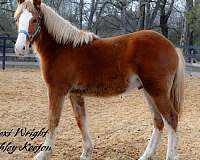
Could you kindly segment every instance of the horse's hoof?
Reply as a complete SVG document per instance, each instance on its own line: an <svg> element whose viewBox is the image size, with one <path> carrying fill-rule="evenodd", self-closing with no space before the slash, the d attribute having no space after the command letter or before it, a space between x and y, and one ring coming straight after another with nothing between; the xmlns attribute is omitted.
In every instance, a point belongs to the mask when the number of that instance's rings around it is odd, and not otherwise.
<svg viewBox="0 0 200 160"><path fill-rule="evenodd" d="M80 157L80 160L93 160L89 157Z"/></svg>
<svg viewBox="0 0 200 160"><path fill-rule="evenodd" d="M33 160L50 160L50 155L52 154L48 154L44 152L39 152L34 158Z"/></svg>
<svg viewBox="0 0 200 160"><path fill-rule="evenodd" d="M93 148L92 147L90 148L84 149L80 157L80 160L92 160L92 156Z"/></svg>
<svg viewBox="0 0 200 160"><path fill-rule="evenodd" d="M149 157L140 157L139 160L153 160L153 158Z"/></svg>
<svg viewBox="0 0 200 160"><path fill-rule="evenodd" d="M91 156L87 155L88 156L84 155L81 155L80 158L80 160L92 160Z"/></svg>
<svg viewBox="0 0 200 160"><path fill-rule="evenodd" d="M168 158L165 160L178 160L178 158L176 157L172 158Z"/></svg>

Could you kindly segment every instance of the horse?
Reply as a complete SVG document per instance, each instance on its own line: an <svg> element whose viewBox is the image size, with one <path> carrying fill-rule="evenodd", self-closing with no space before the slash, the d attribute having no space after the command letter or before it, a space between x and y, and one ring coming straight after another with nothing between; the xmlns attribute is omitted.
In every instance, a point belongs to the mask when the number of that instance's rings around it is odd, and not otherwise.
<svg viewBox="0 0 200 160"><path fill-rule="evenodd" d="M17 0L18 5L15 14L16 23L18 31L18 35L15 47L15 51L17 55L26 55L30 44L40 57L40 66L43 77L48 89L48 98L49 102L48 109L48 126L49 132L43 145L52 147L52 151L40 151L33 159L40 160L45 160L51 158L53 148L55 144L56 129L58 126L62 110L64 98L67 94L71 102L75 117L82 136L83 144L83 149L80 160L91 160L92 156L93 146L89 130L87 116L84 101L85 96L107 97L122 94L134 89L142 89L153 114L153 133L146 149L138 160L146 160L152 158L159 142L164 125L167 127L168 135L168 144L166 156L166 160L174 160L179 159L176 152L177 140L178 139L177 132L178 122L183 108L184 86L184 59L181 50L177 49L168 39L155 31L145 30L118 36L109 38L101 38L91 32L80 30L69 22L60 16L51 8L39 0Z"/></svg>

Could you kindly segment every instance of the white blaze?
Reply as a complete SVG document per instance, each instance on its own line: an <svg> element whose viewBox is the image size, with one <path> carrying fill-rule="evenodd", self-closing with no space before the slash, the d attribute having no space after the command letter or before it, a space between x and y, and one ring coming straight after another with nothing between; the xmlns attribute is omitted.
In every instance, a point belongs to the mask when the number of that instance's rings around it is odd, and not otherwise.
<svg viewBox="0 0 200 160"><path fill-rule="evenodd" d="M26 9L24 10L23 11L20 17L19 16L19 20L18 33L21 30L23 30L27 32L28 34L29 23L30 19L34 16L32 16L32 13L31 13ZM25 47L27 51L28 48L26 39L26 35L23 33L19 33L18 36L15 46L15 50L16 54L24 54L25 52L26 51L22 49Z"/></svg>

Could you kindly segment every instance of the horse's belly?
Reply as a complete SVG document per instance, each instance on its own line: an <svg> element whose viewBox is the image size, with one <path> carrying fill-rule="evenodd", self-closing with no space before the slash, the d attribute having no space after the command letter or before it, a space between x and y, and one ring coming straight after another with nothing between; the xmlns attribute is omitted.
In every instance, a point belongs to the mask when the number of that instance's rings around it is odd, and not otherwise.
<svg viewBox="0 0 200 160"><path fill-rule="evenodd" d="M101 97L110 96L117 95L122 93L126 91L126 86L124 83L123 85L117 86L107 86L105 85L91 86L84 87L82 86L75 89L74 87L70 92L72 93L75 93L88 96L103 96Z"/></svg>
<svg viewBox="0 0 200 160"><path fill-rule="evenodd" d="M118 95L123 93L128 92L133 89L137 87L138 88L142 86L142 85L138 79L138 76L134 75L126 79L117 79L99 83L93 83L85 85L82 84L74 85L70 91L71 93L75 93L88 96L99 96L103 97L110 96Z"/></svg>

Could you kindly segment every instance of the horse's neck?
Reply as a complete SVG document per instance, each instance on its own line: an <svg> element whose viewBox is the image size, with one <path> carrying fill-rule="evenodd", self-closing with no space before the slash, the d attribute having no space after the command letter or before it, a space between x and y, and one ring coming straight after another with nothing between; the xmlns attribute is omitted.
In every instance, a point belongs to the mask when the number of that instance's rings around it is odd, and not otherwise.
<svg viewBox="0 0 200 160"><path fill-rule="evenodd" d="M73 48L73 46L72 44L68 44L67 47L70 49L66 49L66 45L65 47L61 44L58 44L54 38L48 32L45 26L46 25L42 25L41 27L41 31L39 36L38 37L35 41L33 45L34 50L36 51L40 58L40 63L42 71L45 78L46 72L50 69L52 65L56 60L57 57L61 56L61 54L65 54L65 59L69 59L71 58L67 52L70 52L71 49L69 48ZM58 52L59 49L63 49L65 48L65 52ZM69 61L71 61L70 59Z"/></svg>
<svg viewBox="0 0 200 160"><path fill-rule="evenodd" d="M57 43L56 40L54 40L53 36L50 35L47 30L45 25L43 23L41 26L41 31L39 35L35 41L33 45L34 50L38 53L41 59L41 63L45 62L42 60L48 61L49 58L53 58L53 56L56 56L57 52L54 51L57 51L61 46L62 48L62 45Z"/></svg>
<svg viewBox="0 0 200 160"><path fill-rule="evenodd" d="M46 56L44 57L48 57L49 54L54 54L54 49L59 47L60 45L56 43L56 42L53 37L49 34L44 24L42 24L41 29L41 31L39 35L35 41L33 45L34 49L40 56L41 57Z"/></svg>

